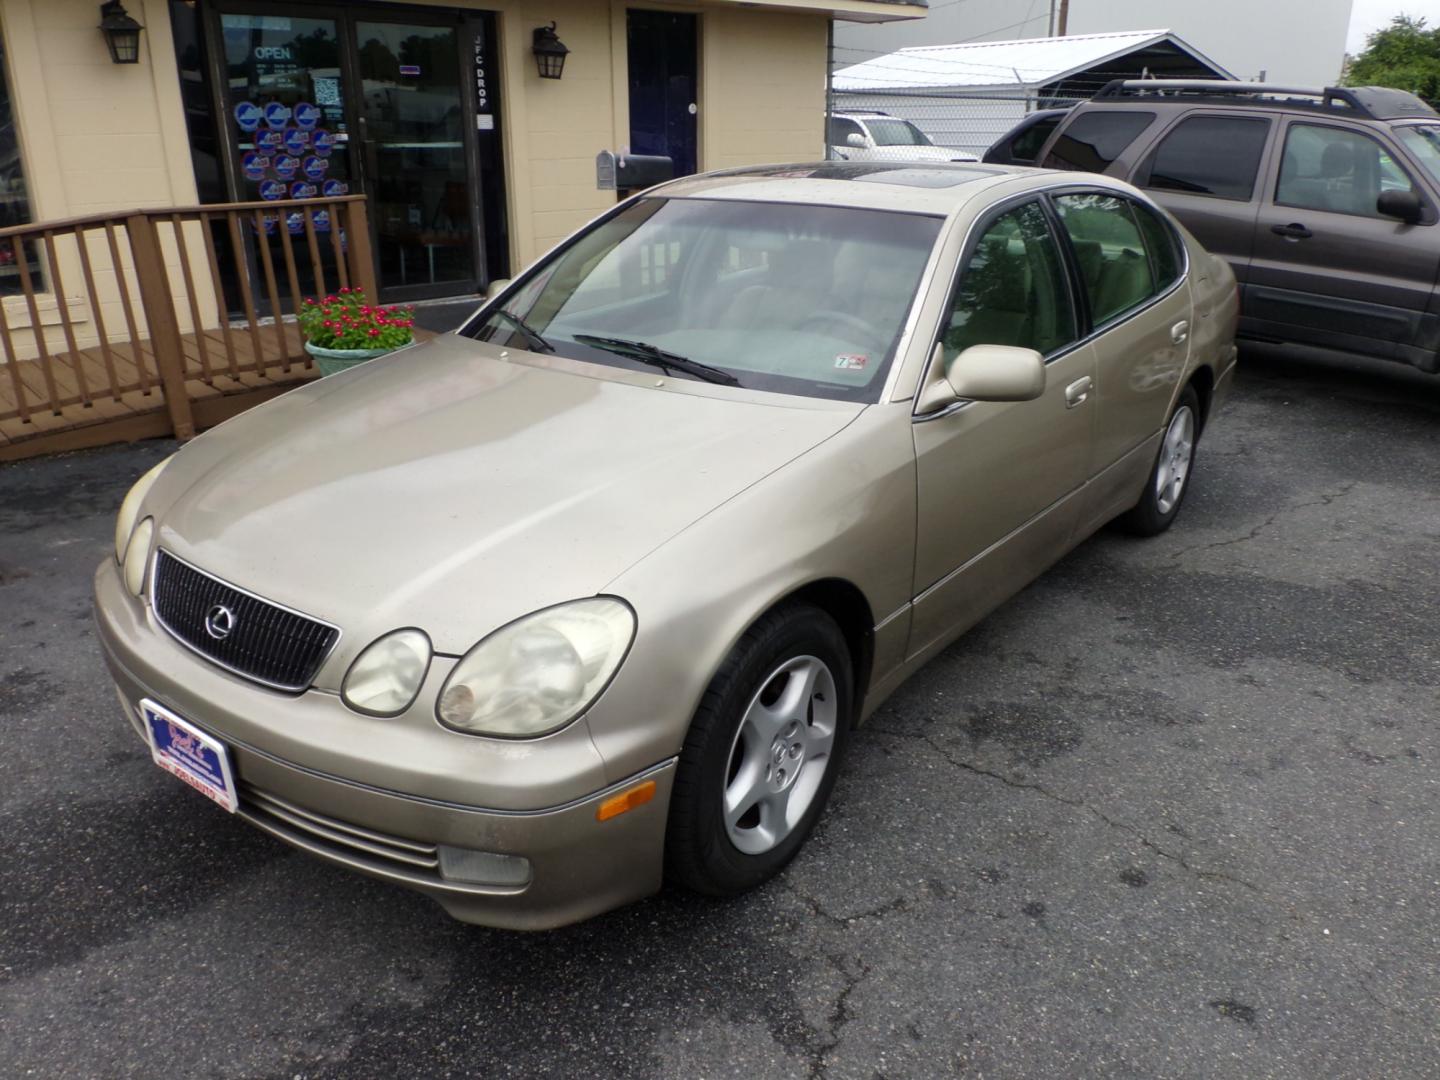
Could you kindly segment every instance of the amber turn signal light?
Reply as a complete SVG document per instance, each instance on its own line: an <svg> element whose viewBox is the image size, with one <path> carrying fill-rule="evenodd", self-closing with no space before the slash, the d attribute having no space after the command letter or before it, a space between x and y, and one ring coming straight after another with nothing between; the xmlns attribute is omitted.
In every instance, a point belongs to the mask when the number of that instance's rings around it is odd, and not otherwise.
<svg viewBox="0 0 1440 1080"><path fill-rule="evenodd" d="M597 808L596 815L597 821L606 821L645 804L653 800L656 790L656 781L648 780L626 791L605 800Z"/></svg>

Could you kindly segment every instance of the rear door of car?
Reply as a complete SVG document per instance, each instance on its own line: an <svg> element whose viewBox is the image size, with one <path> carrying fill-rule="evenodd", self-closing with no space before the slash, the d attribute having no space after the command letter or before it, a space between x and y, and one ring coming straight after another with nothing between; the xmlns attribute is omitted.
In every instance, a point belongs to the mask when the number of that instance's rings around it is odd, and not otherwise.
<svg viewBox="0 0 1440 1080"><path fill-rule="evenodd" d="M1164 423L1189 357L1191 296L1184 279L1186 254L1173 227L1151 208L1117 191L1078 189L1056 191L1050 198L1069 245L1095 361L1095 377L1091 395L1096 429L1086 475L1090 482L1081 512L1078 529L1084 534L1130 506L1152 464L1155 437Z"/></svg>
<svg viewBox="0 0 1440 1080"><path fill-rule="evenodd" d="M1411 166L1382 132L1320 116L1288 116L1271 153L1270 177L1260 207L1252 263L1243 298L1242 332L1337 348L1387 359L1406 359L1426 337L1425 327L1440 262L1440 216L1431 198L1410 172ZM1412 188L1421 199L1425 214L1420 224L1410 224L1379 214L1375 205L1381 190Z"/></svg>
<svg viewBox="0 0 1440 1080"><path fill-rule="evenodd" d="M1207 250L1228 260L1241 284L1247 280L1254 246L1256 224L1264 189L1260 176L1278 127L1274 114L1228 109L1190 111L1176 117L1145 151L1128 178L1179 219Z"/></svg>

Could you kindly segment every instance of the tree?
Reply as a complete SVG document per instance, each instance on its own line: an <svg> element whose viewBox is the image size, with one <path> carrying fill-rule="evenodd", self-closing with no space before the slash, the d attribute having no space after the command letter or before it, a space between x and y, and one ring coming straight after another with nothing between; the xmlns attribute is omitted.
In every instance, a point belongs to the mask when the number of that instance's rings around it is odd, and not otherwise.
<svg viewBox="0 0 1440 1080"><path fill-rule="evenodd" d="M1391 87L1406 90L1428 100L1440 99L1440 29L1428 29L1425 19L1397 14L1388 26L1368 36L1365 50L1348 64L1344 79L1346 85L1357 86L1371 85Z"/></svg>

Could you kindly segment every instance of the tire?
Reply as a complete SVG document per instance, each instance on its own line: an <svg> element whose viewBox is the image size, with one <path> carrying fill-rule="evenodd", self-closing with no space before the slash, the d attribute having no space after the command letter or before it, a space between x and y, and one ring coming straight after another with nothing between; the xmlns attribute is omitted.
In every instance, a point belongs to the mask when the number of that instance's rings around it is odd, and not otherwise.
<svg viewBox="0 0 1440 1080"><path fill-rule="evenodd" d="M1117 519L1117 525L1125 531L1137 536L1154 536L1168 529L1177 516L1186 495L1193 470L1195 452L1201 429L1200 405L1197 393L1192 386L1187 386L1182 392L1168 422L1153 466L1140 499L1134 507Z"/></svg>
<svg viewBox="0 0 1440 1080"><path fill-rule="evenodd" d="M833 619L811 604L791 604L767 614L745 633L712 679L688 733L677 768L666 838L666 875L670 881L707 895L733 896L760 885L780 871L805 843L829 798L852 724L854 708L853 664L843 635Z"/></svg>

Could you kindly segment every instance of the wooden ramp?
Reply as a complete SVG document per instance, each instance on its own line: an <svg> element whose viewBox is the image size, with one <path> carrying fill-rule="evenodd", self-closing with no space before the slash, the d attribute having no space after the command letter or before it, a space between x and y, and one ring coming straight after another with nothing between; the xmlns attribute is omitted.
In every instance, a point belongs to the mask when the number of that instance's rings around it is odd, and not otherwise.
<svg viewBox="0 0 1440 1080"><path fill-rule="evenodd" d="M50 356L47 364L33 359L0 366L0 462L175 433L151 344L142 340L138 362L131 344L110 345L110 365L105 364L98 348ZM185 355L184 386L196 430L202 430L318 376L295 323L259 327L268 340L261 356L256 357L248 329L230 330L235 365L231 369L223 331L181 335L180 342ZM21 395L28 401L47 400L53 382L56 403L20 416ZM423 341L435 335L417 327L416 338Z"/></svg>
<svg viewBox="0 0 1440 1080"><path fill-rule="evenodd" d="M261 321L256 312L297 312L304 298L350 287L376 296L364 197L344 196L329 199L223 204L111 214L0 229L0 248L21 291L0 302L0 461L170 434L181 439L317 376L296 324L283 318ZM244 316L237 325L225 311L227 287ZM218 328L182 332L181 326ZM416 328L418 338L434 336Z"/></svg>

